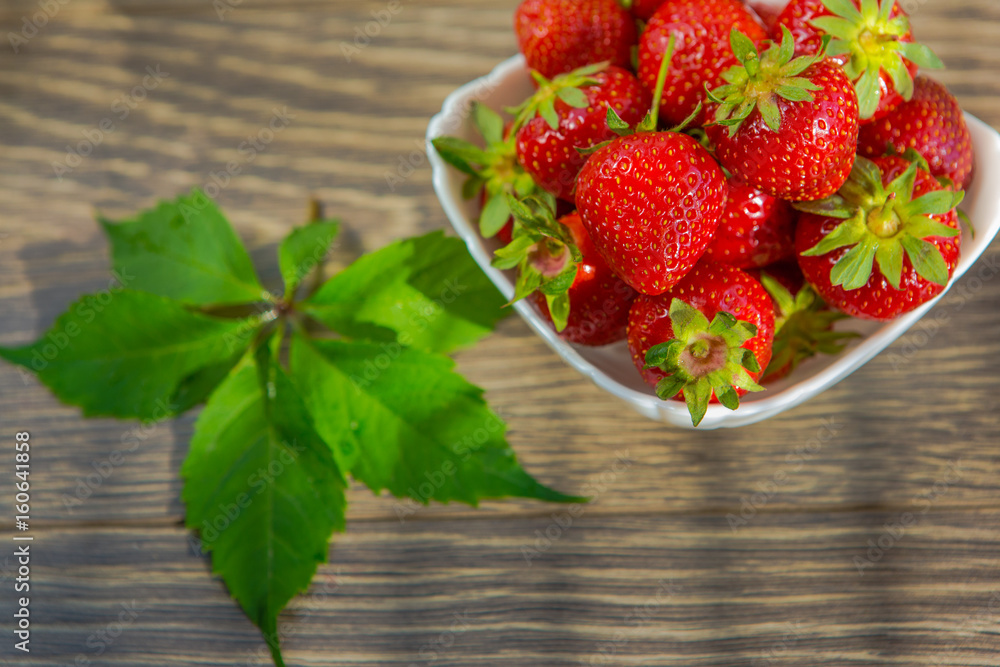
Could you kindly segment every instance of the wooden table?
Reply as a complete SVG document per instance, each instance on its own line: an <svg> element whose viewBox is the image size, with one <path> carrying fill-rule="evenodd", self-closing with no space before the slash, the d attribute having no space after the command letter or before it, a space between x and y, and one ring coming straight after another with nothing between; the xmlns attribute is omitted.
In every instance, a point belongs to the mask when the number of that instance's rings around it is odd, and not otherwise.
<svg viewBox="0 0 1000 667"><path fill-rule="evenodd" d="M476 512L461 506L428 508L400 523L391 500L353 488L347 534L339 537L310 594L297 600L283 617L289 665L1000 665L1000 457L1000 290L995 243L982 279L972 274L922 325L840 385L783 417L734 432L689 433L639 419L567 367L515 318L459 363L511 425L511 441L532 474L563 490L578 491L605 476L594 503L566 529L553 529L558 508L531 502L496 502ZM217 196L270 283L278 279L274 245L304 214L311 194L347 223L345 258L390 240L445 226L421 152L425 125L448 92L516 51L510 16L516 4L445 0L389 4L295 0L52 0L58 11L16 53L0 47L0 343L31 341L80 293L106 287L107 252L92 212L121 216L210 181L280 108L292 121ZM192 429L191 417L142 429L133 423L83 420L9 365L0 365L0 434L29 430L33 441L32 654L15 656L7 633L0 654L10 665L245 665L264 653L259 635L190 547L182 522L178 472ZM950 65L940 76L973 114L1000 127L1000 5L990 0L913 0L915 32ZM6 1L0 10L4 35L41 10L35 2ZM59 180L53 163L75 164L67 150L89 140L93 149ZM9 577L0 587L0 616L8 628L15 599ZM12 551L10 507L3 510L1 562ZM118 466L107 463L125 436L139 444ZM373 36L346 62L344 48L366 30ZM0 471L0 499L11 500L13 474ZM388 177L406 172L411 159L417 167L391 190ZM727 516L743 513L747 523L732 528ZM916 517L901 534L897 526L908 511ZM620 452L632 462L611 474Z"/></svg>

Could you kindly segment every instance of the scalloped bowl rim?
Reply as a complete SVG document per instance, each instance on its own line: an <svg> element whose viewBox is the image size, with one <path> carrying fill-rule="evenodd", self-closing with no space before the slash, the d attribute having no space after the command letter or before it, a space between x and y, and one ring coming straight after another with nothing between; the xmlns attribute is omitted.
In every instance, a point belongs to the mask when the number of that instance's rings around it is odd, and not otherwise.
<svg viewBox="0 0 1000 667"><path fill-rule="evenodd" d="M762 393L746 396L737 411L730 411L719 405L710 406L699 430L745 426L769 418L798 405L840 382L899 338L928 312L972 266L985 251L1000 229L1000 176L1000 134L973 116L965 114L977 153L975 162L976 178L962 207L973 221L975 238L963 232L962 256L948 288L939 296L910 313L885 324L848 320L847 327L865 335L837 358L820 365L811 360L799 367L793 376ZM432 138L468 132L468 110L473 100L489 102L507 89L519 91L522 98L530 85L523 56L517 55L501 63L489 74L462 86L447 97L440 112L431 119L427 132L427 151L433 171L433 186L451 225L467 245L473 258L506 298L513 298L514 286L506 273L491 266L492 250L479 234L477 225L470 220L467 203L459 195L462 175L443 161L431 144ZM679 401L662 401L649 389L631 386L611 377L598 365L618 364L622 358L623 343L617 349L580 347L564 342L526 299L513 305L519 315L564 360L602 389L624 401L639 413L651 419L690 429L692 425L686 406ZM512 99L488 104L495 109L520 102L516 95ZM986 194L986 183L992 184L993 197ZM627 360L629 368L638 377L631 360Z"/></svg>

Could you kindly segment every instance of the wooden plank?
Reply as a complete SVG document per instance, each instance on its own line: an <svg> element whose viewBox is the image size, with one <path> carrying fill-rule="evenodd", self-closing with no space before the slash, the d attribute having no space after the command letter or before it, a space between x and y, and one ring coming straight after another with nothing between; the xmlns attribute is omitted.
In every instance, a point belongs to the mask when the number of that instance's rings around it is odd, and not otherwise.
<svg viewBox="0 0 1000 667"><path fill-rule="evenodd" d="M393 193L383 178L418 148L425 124L448 89L483 72L515 49L508 23L513 2L494 9L460 9L461 4L408 5L349 66L338 45L378 6L339 6L335 12L282 13L246 7L220 22L204 4L166 15L125 10L146 5L134 2L113 13L93 11L57 17L20 55L2 54L13 66L0 68L0 143L10 159L0 163L0 194L6 205L0 252L5 278L0 287L0 342L30 341L82 292L106 288L106 250L92 219L92 205L117 216L206 181L238 155L241 138L258 130L276 105L295 109L296 119L218 195L271 285L278 279L274 244L301 217L307 197L314 192L347 221L348 232L336 255L340 264L395 237L445 225L424 163ZM781 418L735 432L690 434L640 420L564 366L515 319L474 353L461 356L462 369L484 388L511 425L511 440L532 472L565 490L583 490L611 466L616 450L627 449L636 462L624 480L597 500L600 511L677 512L736 508L781 472L792 473L768 499L768 509L902 507L932 486L951 461L962 460L964 475L942 501L956 507L996 505L997 377L1000 340L984 333L998 331L1000 286L994 273L984 281L971 276L928 322L837 388ZM44 447L38 453L38 519L51 522L180 517L178 469L193 422L143 426L106 421L83 422L8 365L0 369L0 430L31 428ZM952 67L940 76L982 103L981 117L1000 123L994 80L986 73L997 9L994 3L964 2L960 8L923 4L914 17L916 28ZM65 147L110 115L117 125L79 166L57 181L51 163L65 157ZM145 67L159 64L169 75L121 121L111 106L142 80ZM395 518L396 504L361 490L353 494L352 517ZM795 457L823 432L825 419L842 428L804 462ZM123 441L138 446L107 478L100 474ZM546 511L533 503L488 504L493 513ZM463 517L464 508L430 508L421 514ZM428 33L429 22L444 26Z"/></svg>
<svg viewBox="0 0 1000 667"><path fill-rule="evenodd" d="M549 517L436 522L414 521L401 528L390 523L354 522L332 551L333 563L323 567L311 592L295 602L283 618L289 664L346 665L685 665L995 665L998 649L1000 512L950 512L933 509L894 539L882 527L905 519L895 513L865 512L763 516L734 535L721 517L599 517L582 514L563 530ZM102 665L250 665L261 643L252 627L189 549L181 529L161 528L46 530L32 545L32 665L71 665L78 655ZM889 548L860 574L854 558L866 559L867 542L881 540ZM540 533L555 539L528 559ZM0 613L10 613L10 596L3 596ZM133 620L121 605L138 613Z"/></svg>

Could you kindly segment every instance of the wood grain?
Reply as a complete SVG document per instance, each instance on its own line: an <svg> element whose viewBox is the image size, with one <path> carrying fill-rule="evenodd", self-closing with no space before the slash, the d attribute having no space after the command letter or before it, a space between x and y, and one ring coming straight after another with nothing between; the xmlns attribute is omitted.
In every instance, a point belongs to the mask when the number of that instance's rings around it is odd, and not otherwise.
<svg viewBox="0 0 1000 667"><path fill-rule="evenodd" d="M332 550L334 564L324 567L310 593L298 599L284 616L289 664L346 665L687 665L995 665L1000 595L996 578L999 512L931 511L890 545L878 561L859 572L854 558L867 559L867 541L881 539L884 524L900 520L892 513L862 512L763 516L735 534L713 517L580 517L562 530L548 517L415 522L401 528L390 524L355 522ZM188 548L181 529L54 529L36 543L38 650L31 665L70 665L78 654L94 661L109 623L125 626L96 664L144 666L160 665L245 664L261 644L252 627ZM119 620L124 605L138 614ZM548 531L550 543L536 541Z"/></svg>
<svg viewBox="0 0 1000 667"><path fill-rule="evenodd" d="M553 508L528 501L427 508L399 522L395 501L352 489L349 533L339 539L319 584L342 581L334 594L300 600L288 615L290 664L745 665L995 665L1000 644L990 602L998 584L1000 305L999 245L916 330L832 390L779 418L734 432L688 433L641 420L567 368L515 318L459 362L510 425L510 439L530 472L563 490L592 493L596 499L569 531L529 567L519 550L551 525ZM422 151L425 124L452 88L484 73L517 49L509 23L516 3L407 2L348 63L343 50L387 3L242 0L220 18L209 0L70 0L16 55L5 42L0 53L0 344L31 341L80 293L107 287L105 244L92 220L95 208L115 218L208 182L235 160L240 171L217 195L269 284L278 281L275 245L315 196L347 224L335 258L341 264L390 240L445 226ZM244 665L258 635L185 543L177 473L192 430L192 418L145 426L108 420L85 421L6 364L0 368L0 434L29 429L37 445L33 465L39 653L27 665L66 665L81 654L97 665ZM913 30L950 65L938 75L972 114L1000 127L1000 5L988 0L916 1ZM850 560L883 534L883 525L933 500L929 512L862 578ZM148 609L100 657L85 643L133 598ZM292 120L250 163L238 147L265 126L278 108ZM639 628L630 627L624 617L656 594L661 578L682 587ZM39 10L35 1L0 2L2 36ZM105 118L113 125L61 181L53 166L91 140ZM436 656L427 647L466 609L475 620ZM604 662L590 657L620 629L626 638ZM612 479L607 476L618 452L627 452L632 465ZM155 87L141 88L149 67L168 73ZM111 453L135 445L121 465L108 467ZM743 514L749 523L733 532L726 516ZM9 498L12 481L0 473L0 496ZM0 614L8 614L12 597L2 594Z"/></svg>

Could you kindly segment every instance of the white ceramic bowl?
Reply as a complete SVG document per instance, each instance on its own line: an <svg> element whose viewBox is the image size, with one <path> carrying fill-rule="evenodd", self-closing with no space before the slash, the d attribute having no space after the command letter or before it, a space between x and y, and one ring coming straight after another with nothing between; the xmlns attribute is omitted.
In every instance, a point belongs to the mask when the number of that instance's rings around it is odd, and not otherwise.
<svg viewBox="0 0 1000 667"><path fill-rule="evenodd" d="M521 103L533 90L522 56L516 56L500 64L491 74L459 88L445 100L442 111L431 120L427 134L427 148L433 170L433 185L452 226L467 244L472 256L505 296L511 298L514 292L511 272L501 272L490 265L493 253L500 245L495 239L483 240L478 233L478 204L460 196L464 175L443 162L429 141L440 136L454 136L477 141L469 116L472 101L481 101L496 111ZM745 396L738 411L730 411L720 405L711 405L699 429L746 426L801 404L845 378L905 333L936 304L939 298L888 324L848 319L837 326L861 334L842 355L832 357L821 356L804 362L790 377L767 387L767 391ZM515 305L517 312L555 352L578 371L646 417L691 429L690 413L681 401L661 401L640 377L631 360L625 342L601 348L578 347L561 340L530 303L524 299ZM966 115L976 151L975 180L962 206L975 227L975 238L964 232L961 259L951 284L963 275L987 248L1000 229L1000 134L974 117Z"/></svg>

